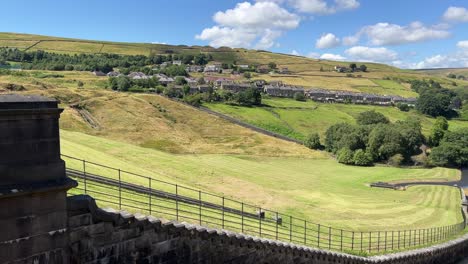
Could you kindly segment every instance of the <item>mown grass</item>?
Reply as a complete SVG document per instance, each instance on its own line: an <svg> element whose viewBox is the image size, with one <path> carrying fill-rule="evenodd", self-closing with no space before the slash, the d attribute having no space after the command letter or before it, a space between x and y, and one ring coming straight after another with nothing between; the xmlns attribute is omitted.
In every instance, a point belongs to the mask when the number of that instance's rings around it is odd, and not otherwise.
<svg viewBox="0 0 468 264"><path fill-rule="evenodd" d="M304 102L299 102L292 99L267 98L263 100L264 107L244 107L213 103L204 105L211 109L231 116L260 127L288 136L301 140L310 134L316 132L323 136L325 132L331 125L342 122L355 123L355 118L362 112L372 110L382 113L386 116L393 122L411 117L418 118L421 122L424 134L429 135L430 131L435 119L419 114L413 110L409 112L403 112L394 107L368 106L364 105L342 104L334 104L318 103L310 101ZM450 120L449 125L451 130L463 127L467 127L468 123L460 120Z"/></svg>
<svg viewBox="0 0 468 264"><path fill-rule="evenodd" d="M459 171L441 168L429 169L403 169L387 167L366 168L343 166L330 159L296 158L279 158L248 155L176 155L74 132L62 131L62 153L104 164L167 181L223 195L261 207L281 211L316 223L354 230L379 230L417 228L453 224L461 221L459 191L455 188L439 186L420 187L412 187L405 191L398 191L369 188L368 183L378 181L453 179L459 178ZM139 182L138 178L124 174L122 179L134 183L147 184L146 180Z"/></svg>

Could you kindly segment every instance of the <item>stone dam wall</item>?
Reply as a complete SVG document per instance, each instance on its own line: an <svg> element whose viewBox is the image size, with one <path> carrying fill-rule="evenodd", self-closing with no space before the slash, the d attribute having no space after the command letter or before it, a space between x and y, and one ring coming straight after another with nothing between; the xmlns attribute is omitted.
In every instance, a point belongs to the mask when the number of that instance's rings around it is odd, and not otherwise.
<svg viewBox="0 0 468 264"><path fill-rule="evenodd" d="M100 209L91 197L83 195L68 197L67 203L68 227L59 233L50 233L48 238L35 242L40 243L41 252L36 251L34 255L15 258L14 254L24 253L33 240L29 238L0 245L0 255L1 263L29 264L56 263L167 263L249 263L304 263L325 264L338 263L345 264L386 263L390 264L407 263L421 264L432 263L455 263L468 256L468 235L452 241L432 247L387 255L367 258L315 249L282 242L258 238L246 235L184 223L170 222L151 217L108 209ZM56 248L57 241L61 242L62 247ZM11 253L17 249L22 247L23 251Z"/></svg>

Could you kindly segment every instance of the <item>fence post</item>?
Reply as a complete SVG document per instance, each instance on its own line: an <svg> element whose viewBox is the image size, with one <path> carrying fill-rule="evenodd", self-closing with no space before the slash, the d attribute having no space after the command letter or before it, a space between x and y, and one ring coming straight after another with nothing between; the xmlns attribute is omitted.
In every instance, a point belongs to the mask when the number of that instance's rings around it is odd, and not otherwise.
<svg viewBox="0 0 468 264"><path fill-rule="evenodd" d="M318 225L317 240L317 247L320 248L320 231L321 227L320 229L321 225L319 223Z"/></svg>
<svg viewBox="0 0 468 264"><path fill-rule="evenodd" d="M385 236L384 251L388 250L387 249L387 233L389 232L385 231Z"/></svg>
<svg viewBox="0 0 468 264"><path fill-rule="evenodd" d="M360 250L362 253L363 249L363 232L360 232Z"/></svg>
<svg viewBox="0 0 468 264"><path fill-rule="evenodd" d="M343 231L341 228L340 233L340 239L341 237L340 242L340 250L343 251Z"/></svg>
<svg viewBox="0 0 468 264"><path fill-rule="evenodd" d="M377 252L380 252L380 233L382 232L378 231L378 236L377 241L378 239L377 243L378 241L377 246Z"/></svg>
<svg viewBox="0 0 468 264"><path fill-rule="evenodd" d="M151 216L152 212L152 193L151 178L148 178L149 182L149 213Z"/></svg>
<svg viewBox="0 0 468 264"><path fill-rule="evenodd" d="M352 252L354 249L354 243L355 237L355 233L356 232L352 231L352 241L351 245L352 243L351 248Z"/></svg>
<svg viewBox="0 0 468 264"><path fill-rule="evenodd" d="M406 246L406 230L404 230L403 238L404 238L403 244L403 248L407 247Z"/></svg>
<svg viewBox="0 0 468 264"><path fill-rule="evenodd" d="M371 252L371 246L372 236L372 232L369 232L369 248L368 252Z"/></svg>
<svg viewBox="0 0 468 264"><path fill-rule="evenodd" d="M242 231L240 232L244 233L244 204L245 203L241 202L241 212L242 210L241 215L241 227Z"/></svg>
<svg viewBox="0 0 468 264"><path fill-rule="evenodd" d="M121 211L121 171L122 170L118 169L118 173L119 185L119 208Z"/></svg>
<svg viewBox="0 0 468 264"><path fill-rule="evenodd" d="M222 228L225 229L225 198L223 195L222 200ZM261 237L261 233L260 231L260 235ZM261 231L261 228L260 229Z"/></svg>
<svg viewBox="0 0 468 264"><path fill-rule="evenodd" d="M279 220L278 216L278 212L276 212L276 229L275 233L276 231L275 236L276 240L278 240L278 220L279 222L278 218Z"/></svg>
<svg viewBox="0 0 468 264"><path fill-rule="evenodd" d="M331 227L329 227L328 234L329 234L328 239L329 247L329 251L331 248Z"/></svg>
<svg viewBox="0 0 468 264"><path fill-rule="evenodd" d="M178 200L179 202L178 192L178 186L176 183L175 187L176 191L176 219L178 222L179 218L179 207Z"/></svg>
<svg viewBox="0 0 468 264"><path fill-rule="evenodd" d="M84 182L84 191L86 195L87 193L87 182L86 167L86 161L84 160L82 160L83 164L83 168Z"/></svg>
<svg viewBox="0 0 468 264"><path fill-rule="evenodd" d="M290 242L292 242L292 224L293 218L294 217L290 216L290 231L289 229L290 233L289 231L290 235L289 233L290 237Z"/></svg>
<svg viewBox="0 0 468 264"><path fill-rule="evenodd" d="M262 210L263 209L259 208L259 214L258 212L259 218L259 236L261 237L262 230L261 226L262 228ZM224 219L223 220L224 222Z"/></svg>
<svg viewBox="0 0 468 264"><path fill-rule="evenodd" d="M307 223L305 219L304 222L304 245L307 245Z"/></svg>
<svg viewBox="0 0 468 264"><path fill-rule="evenodd" d="M201 192L200 190L198 191L199 193L198 197L199 195L199 223L201 226L202 222L202 201L201 196Z"/></svg>

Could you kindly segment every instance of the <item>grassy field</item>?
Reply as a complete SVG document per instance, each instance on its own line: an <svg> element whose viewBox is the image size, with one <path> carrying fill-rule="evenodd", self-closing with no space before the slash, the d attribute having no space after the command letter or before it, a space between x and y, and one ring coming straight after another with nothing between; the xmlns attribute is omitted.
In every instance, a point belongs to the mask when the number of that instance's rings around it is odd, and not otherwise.
<svg viewBox="0 0 468 264"><path fill-rule="evenodd" d="M346 77L346 73L337 73L332 68L337 65L347 66L352 62L339 62L313 59L294 55L273 53L265 51L250 50L244 49L214 48L206 46L190 46L180 45L176 46L144 43L125 43L75 39L12 33L0 33L0 47L14 47L24 50L43 50L51 52L70 54L83 53L112 53L126 55L174 54L187 54L210 53L215 60L227 63L231 63L255 65L263 65L273 61L280 67L286 67L293 73L289 75L267 74L254 74L254 78L269 80L280 80L288 84L327 89L352 91L386 95L400 95L406 97L414 97L418 95L411 90L407 82L414 79L433 79L448 87L454 87L451 82L455 81L459 87L468 86L468 81L447 79L445 75L435 75L429 72L420 72L399 69L388 65L373 63L366 63L369 72L361 72L353 74L354 77ZM382 80L394 77L395 81Z"/></svg>
<svg viewBox="0 0 468 264"><path fill-rule="evenodd" d="M448 225L461 221L459 192L456 188L435 186L425 187L412 187L405 191L395 191L368 187L369 182L411 179L436 179L441 180L456 179L460 176L457 170L437 168L433 169L403 169L386 167L370 168L352 167L341 165L330 159L308 158L281 158L250 155L215 155L211 154L189 155L176 155L71 131L61 130L62 153L141 174L151 176L156 179L168 181L224 195L256 205L281 211L319 223L356 230L363 229L368 230L414 228ZM123 175L125 181L139 183L137 178Z"/></svg>
<svg viewBox="0 0 468 264"><path fill-rule="evenodd" d="M386 107L359 105L333 104L319 103L309 101L305 102L301 102L290 99L284 99L274 98L272 99L264 99L263 103L268 106L262 107L244 107L222 104L205 104L205 106L211 109L234 117L257 126L288 136L301 140L311 133L316 132L323 136L328 127L336 123L344 122L355 123L355 118L359 113L370 110L375 110L385 115L393 122L411 117L415 117L420 119L423 127L423 133L428 135L435 119L425 116L419 114L415 111L403 112L396 108L392 107ZM457 120L449 120L450 129L454 129L468 126L468 122Z"/></svg>

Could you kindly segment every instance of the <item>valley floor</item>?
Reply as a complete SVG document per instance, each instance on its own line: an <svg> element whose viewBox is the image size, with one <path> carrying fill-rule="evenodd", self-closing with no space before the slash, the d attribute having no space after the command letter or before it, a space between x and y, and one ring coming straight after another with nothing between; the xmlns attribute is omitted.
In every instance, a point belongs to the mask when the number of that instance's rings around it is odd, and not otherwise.
<svg viewBox="0 0 468 264"><path fill-rule="evenodd" d="M395 230L409 228L419 228L448 225L462 221L460 210L460 194L457 188L442 186L413 186L406 191L395 191L368 187L368 183L380 181L417 180L456 180L461 176L458 170L438 168L430 169L405 169L386 167L371 168L353 167L342 165L331 159L287 157L278 158L252 155L219 154L177 155L93 136L62 130L61 134L62 144L62 153L68 155L115 167L175 183L224 195L256 205L280 211L318 223L355 230ZM123 180L134 182L135 179L128 178Z"/></svg>

